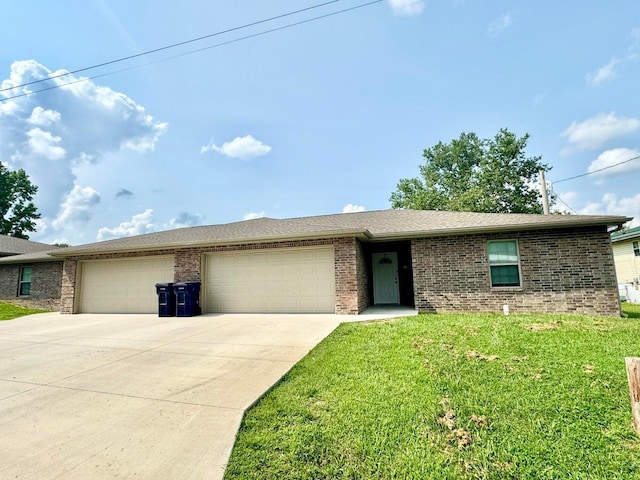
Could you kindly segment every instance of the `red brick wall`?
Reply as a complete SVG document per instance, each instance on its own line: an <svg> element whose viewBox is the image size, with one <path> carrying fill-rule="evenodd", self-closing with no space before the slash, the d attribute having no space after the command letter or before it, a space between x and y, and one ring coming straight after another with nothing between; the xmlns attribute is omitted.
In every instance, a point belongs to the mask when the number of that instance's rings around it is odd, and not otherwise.
<svg viewBox="0 0 640 480"><path fill-rule="evenodd" d="M503 304L508 304L511 312L579 313L586 314L620 316L619 301L612 250L608 233L604 227L567 229L494 235L473 235L412 240L412 256L416 307L421 311L434 312L469 311L486 312L501 312ZM517 239L519 245L522 286L517 288L491 288L487 248L488 240Z"/></svg>

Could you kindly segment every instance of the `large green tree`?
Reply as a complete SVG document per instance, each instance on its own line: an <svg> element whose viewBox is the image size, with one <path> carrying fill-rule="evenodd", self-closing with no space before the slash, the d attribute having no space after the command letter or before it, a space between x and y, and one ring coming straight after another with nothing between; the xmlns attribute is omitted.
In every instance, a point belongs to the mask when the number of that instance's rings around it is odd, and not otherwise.
<svg viewBox="0 0 640 480"><path fill-rule="evenodd" d="M481 139L474 133L464 133L449 143L440 142L423 152L425 163L420 166L420 177L400 180L390 199L393 208L509 213L542 213L541 195L538 186L539 171L549 171L551 167L542 163L540 156L527 157L525 151L529 135L518 137L506 129L501 129L493 139Z"/></svg>
<svg viewBox="0 0 640 480"><path fill-rule="evenodd" d="M33 197L37 191L37 186L33 185L30 180L25 171L21 169L13 171L9 170L0 162L0 234L12 236L25 239L29 238L27 232L34 232L36 228L35 221L41 216L33 202Z"/></svg>

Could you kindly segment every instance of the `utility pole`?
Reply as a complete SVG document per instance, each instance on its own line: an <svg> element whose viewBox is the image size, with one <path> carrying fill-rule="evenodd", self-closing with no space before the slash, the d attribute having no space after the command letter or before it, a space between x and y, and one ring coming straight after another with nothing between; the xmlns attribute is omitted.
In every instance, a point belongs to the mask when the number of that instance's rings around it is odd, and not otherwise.
<svg viewBox="0 0 640 480"><path fill-rule="evenodd" d="M542 198L543 208L544 215L549 215L550 211L549 210L549 205L547 188L544 171L540 169L539 173L540 183L540 189Z"/></svg>

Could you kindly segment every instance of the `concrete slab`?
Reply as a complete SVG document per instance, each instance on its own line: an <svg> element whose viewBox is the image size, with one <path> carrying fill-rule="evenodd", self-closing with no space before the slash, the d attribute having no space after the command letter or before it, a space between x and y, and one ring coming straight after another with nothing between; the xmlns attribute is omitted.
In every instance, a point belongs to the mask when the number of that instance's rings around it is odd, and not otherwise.
<svg viewBox="0 0 640 480"><path fill-rule="evenodd" d="M208 315L190 318L159 318L154 315L80 315L40 314L0 323L0 478L41 479L164 478L181 479L222 478L244 410L269 388L313 347L348 317L331 315Z"/></svg>

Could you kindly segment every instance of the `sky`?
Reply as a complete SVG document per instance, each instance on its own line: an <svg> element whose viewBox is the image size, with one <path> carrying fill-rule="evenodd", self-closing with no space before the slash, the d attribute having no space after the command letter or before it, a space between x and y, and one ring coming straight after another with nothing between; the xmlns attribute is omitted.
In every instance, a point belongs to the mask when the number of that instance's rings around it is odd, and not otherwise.
<svg viewBox="0 0 640 480"><path fill-rule="evenodd" d="M150 0L98 0L49 2L27 0L3 4L3 27L0 31L0 159L8 169L24 169L39 190L34 200L42 216L30 240L74 245L180 227L226 223L261 217L284 218L391 208L389 198L400 179L418 176L423 150L469 131L490 139L502 128L530 137L526 152L553 167L546 177L560 200L555 208L575 213L635 216L632 226L640 225L640 159L640 127L640 2L628 0L605 2L569 0L563 2L442 0L382 0L366 5L367 0L263 0L158 2ZM208 37L171 48L163 48L202 37Z"/></svg>

